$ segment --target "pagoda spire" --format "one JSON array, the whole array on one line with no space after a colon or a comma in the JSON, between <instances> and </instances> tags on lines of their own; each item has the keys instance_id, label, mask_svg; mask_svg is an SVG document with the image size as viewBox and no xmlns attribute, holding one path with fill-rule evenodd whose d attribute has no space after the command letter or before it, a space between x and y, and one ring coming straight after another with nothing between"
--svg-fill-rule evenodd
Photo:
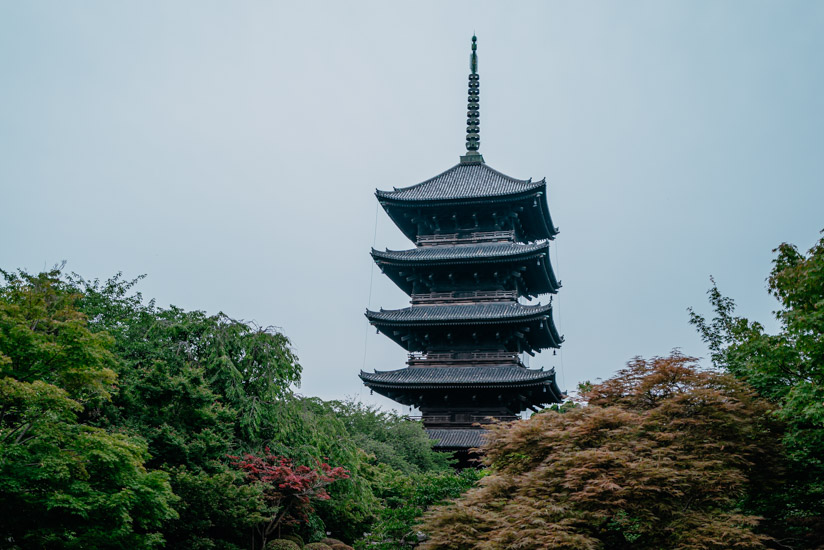
<instances>
[{"instance_id":1,"label":"pagoda spire","mask_svg":"<svg viewBox=\"0 0 824 550\"><path fill-rule=\"evenodd\" d=\"M485 162L482 156L478 151L480 144L479 93L478 59L477 52L477 38L473 33L470 60L470 73L468 77L467 131L466 140L467 155L461 156L461 164L476 164Z\"/></svg>"}]
</instances>

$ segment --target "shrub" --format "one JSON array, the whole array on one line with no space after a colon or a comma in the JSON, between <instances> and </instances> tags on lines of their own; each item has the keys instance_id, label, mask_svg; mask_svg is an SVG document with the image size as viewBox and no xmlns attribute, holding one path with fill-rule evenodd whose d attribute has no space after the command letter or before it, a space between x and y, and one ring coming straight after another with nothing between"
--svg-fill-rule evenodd
<instances>
[{"instance_id":1,"label":"shrub","mask_svg":"<svg viewBox=\"0 0 824 550\"><path fill-rule=\"evenodd\" d=\"M331 550L355 550L350 546L344 543L340 542L335 544L330 545Z\"/></svg>"},{"instance_id":2,"label":"shrub","mask_svg":"<svg viewBox=\"0 0 824 550\"><path fill-rule=\"evenodd\" d=\"M274 539L276 540L269 541L266 546L266 550L301 550L299 545L295 542L291 540L285 539Z\"/></svg>"},{"instance_id":3,"label":"shrub","mask_svg":"<svg viewBox=\"0 0 824 550\"><path fill-rule=\"evenodd\" d=\"M304 548L304 550L332 550L330 546L321 542L315 542L317 543L313 543L307 544Z\"/></svg>"},{"instance_id":4,"label":"shrub","mask_svg":"<svg viewBox=\"0 0 824 550\"><path fill-rule=\"evenodd\" d=\"M320 543L325 544L331 547L337 544L346 544L341 541L341 540L333 538L327 537L328 538L324 538L319 541Z\"/></svg>"},{"instance_id":5,"label":"shrub","mask_svg":"<svg viewBox=\"0 0 824 550\"><path fill-rule=\"evenodd\" d=\"M305 544L303 538L296 534L290 534L282 537L282 539L286 540L290 540L294 542L301 548L303 548Z\"/></svg>"}]
</instances>

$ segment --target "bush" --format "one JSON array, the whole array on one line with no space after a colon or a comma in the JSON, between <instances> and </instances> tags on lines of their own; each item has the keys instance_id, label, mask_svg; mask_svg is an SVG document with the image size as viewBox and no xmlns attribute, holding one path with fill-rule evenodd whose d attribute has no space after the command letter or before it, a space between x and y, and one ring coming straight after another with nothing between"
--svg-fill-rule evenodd
<instances>
[{"instance_id":1,"label":"bush","mask_svg":"<svg viewBox=\"0 0 824 550\"><path fill-rule=\"evenodd\" d=\"M331 549L332 550L355 550L350 546L344 543L340 542L335 544L330 545Z\"/></svg>"},{"instance_id":2,"label":"bush","mask_svg":"<svg viewBox=\"0 0 824 550\"><path fill-rule=\"evenodd\" d=\"M332 546L342 544L346 544L341 541L341 540L333 538L327 537L328 538L324 538L319 541L320 543L325 544L331 547Z\"/></svg>"},{"instance_id":3,"label":"bush","mask_svg":"<svg viewBox=\"0 0 824 550\"><path fill-rule=\"evenodd\" d=\"M332 550L330 546L321 542L315 542L317 543L313 543L307 544L304 548L304 550Z\"/></svg>"},{"instance_id":4,"label":"bush","mask_svg":"<svg viewBox=\"0 0 824 550\"><path fill-rule=\"evenodd\" d=\"M291 535L286 535L282 537L285 540L290 540L294 542L301 548L303 548L305 544L303 538L296 534L289 534Z\"/></svg>"},{"instance_id":5,"label":"bush","mask_svg":"<svg viewBox=\"0 0 824 550\"><path fill-rule=\"evenodd\" d=\"M285 539L274 539L276 540L269 541L266 546L266 550L301 550L299 545L295 542L291 540Z\"/></svg>"}]
</instances>

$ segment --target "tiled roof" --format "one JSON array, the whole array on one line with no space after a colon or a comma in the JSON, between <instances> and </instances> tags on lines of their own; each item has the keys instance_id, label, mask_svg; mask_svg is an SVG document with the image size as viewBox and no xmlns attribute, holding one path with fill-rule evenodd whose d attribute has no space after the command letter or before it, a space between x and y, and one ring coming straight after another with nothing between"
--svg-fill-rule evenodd
<instances>
[{"instance_id":1,"label":"tiled roof","mask_svg":"<svg viewBox=\"0 0 824 550\"><path fill-rule=\"evenodd\" d=\"M531 180L521 180L507 176L482 163L480 164L459 164L432 178L416 185L391 191L376 191L377 197L401 201L446 200L489 197L495 197L518 194L538 189L545 185L545 181L532 182Z\"/></svg>"},{"instance_id":2,"label":"tiled roof","mask_svg":"<svg viewBox=\"0 0 824 550\"><path fill-rule=\"evenodd\" d=\"M472 386L505 385L510 386L530 386L548 381L553 381L555 377L554 369L546 370L533 370L517 366L499 366L477 367L464 366L466 367L411 367L390 371L377 371L373 373L361 372L359 376L369 386L373 385L385 387L419 387Z\"/></svg>"},{"instance_id":3,"label":"tiled roof","mask_svg":"<svg viewBox=\"0 0 824 550\"><path fill-rule=\"evenodd\" d=\"M418 247L414 249L398 251L388 250L384 251L372 250L372 256L377 259L382 259L400 261L454 261L503 258L524 254L539 252L549 253L549 245L546 241L527 244L510 242L433 246Z\"/></svg>"},{"instance_id":4,"label":"tiled roof","mask_svg":"<svg viewBox=\"0 0 824 550\"><path fill-rule=\"evenodd\" d=\"M508 321L526 320L540 316L549 316L551 312L551 304L531 306L513 302L495 302L493 303L464 304L418 305L396 310L387 310L373 311L367 310L366 315L371 322L398 323L415 323L420 322L427 323L460 324L461 322Z\"/></svg>"},{"instance_id":5,"label":"tiled roof","mask_svg":"<svg viewBox=\"0 0 824 550\"><path fill-rule=\"evenodd\" d=\"M430 438L438 441L433 448L461 448L465 449L481 447L486 441L484 435L489 431L481 429L476 429L467 428L463 429L427 429L425 430Z\"/></svg>"}]
</instances>

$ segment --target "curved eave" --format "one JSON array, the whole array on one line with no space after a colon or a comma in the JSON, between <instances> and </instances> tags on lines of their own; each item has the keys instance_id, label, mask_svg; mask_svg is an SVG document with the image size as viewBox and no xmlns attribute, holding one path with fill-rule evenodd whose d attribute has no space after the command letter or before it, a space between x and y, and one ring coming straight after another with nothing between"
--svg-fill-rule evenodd
<instances>
[{"instance_id":1,"label":"curved eave","mask_svg":"<svg viewBox=\"0 0 824 550\"><path fill-rule=\"evenodd\" d=\"M375 382L374 377L380 373L368 373L361 371L359 377L367 388L404 405L419 405L421 394L425 395L431 392L436 396L447 390L476 390L492 392L504 392L508 394L510 400L521 403L520 410L526 410L529 405L542 405L560 403L564 400L565 396L558 386L555 377L554 368L546 372L550 375L542 380L516 382L512 383L466 383L462 384L448 383L437 384L433 383L416 384L412 383L385 383ZM518 398L519 392L531 390L525 401ZM541 390L535 395L534 390Z\"/></svg>"},{"instance_id":2,"label":"curved eave","mask_svg":"<svg viewBox=\"0 0 824 550\"><path fill-rule=\"evenodd\" d=\"M412 207L435 207L459 205L472 205L492 203L515 202L527 199L540 194L545 194L545 180L534 182L534 187L508 193L496 194L486 194L480 195L430 199L399 199L392 196L391 192L387 192L376 189L375 195L383 206Z\"/></svg>"},{"instance_id":3,"label":"curved eave","mask_svg":"<svg viewBox=\"0 0 824 550\"><path fill-rule=\"evenodd\" d=\"M367 309L365 315L373 325L379 325L415 327L420 326L461 325L501 324L516 324L542 320L548 318L551 322L551 304L533 306L522 306L522 313L518 315L500 316L491 315L487 316L469 317L465 315L447 314L441 318L422 318L392 319L385 315L408 311L413 308L405 308L398 310L388 310L372 311ZM444 306L415 306L421 311L428 309L433 311ZM458 310L461 306L446 306Z\"/></svg>"},{"instance_id":4,"label":"curved eave","mask_svg":"<svg viewBox=\"0 0 824 550\"><path fill-rule=\"evenodd\" d=\"M360 372L359 377L367 387L374 388L401 389L453 389L468 388L485 389L508 388L536 387L555 385L555 373L554 368L546 371L533 371L540 375L530 379L511 381L502 380L494 381L467 381L463 382L453 381L438 382L434 381L419 382L401 381L382 381L381 377L388 373L378 371L374 373ZM464 369L471 369L475 367L457 367ZM444 367L431 367L435 369ZM393 373L398 371L387 371Z\"/></svg>"},{"instance_id":5,"label":"curved eave","mask_svg":"<svg viewBox=\"0 0 824 550\"><path fill-rule=\"evenodd\" d=\"M468 319L464 318L416 319L388 319L379 317L387 311L375 312L367 310L366 315L370 323L386 336L408 351L422 351L426 348L418 337L410 338L410 336L431 330L432 327L442 327L455 326L464 328L486 326L507 326L517 332L518 328L528 326L530 330L522 335L525 346L521 348L511 344L506 348L512 351L525 351L531 354L542 349L560 348L564 338L558 333L551 315L551 305L535 307L538 311L531 312L527 315L507 317L495 317L491 316ZM434 308L439 306L412 306L420 308ZM395 310L388 313L396 313L405 310Z\"/></svg>"},{"instance_id":6,"label":"curved eave","mask_svg":"<svg viewBox=\"0 0 824 550\"><path fill-rule=\"evenodd\" d=\"M386 195L380 195L381 191L376 190L376 195L382 207L400 230L411 240L415 241L417 234L417 228L401 214L404 211L415 208L428 210L457 208L481 205L490 205L507 203L516 204L520 202L530 203L536 201L541 211L540 220L530 235L530 241L549 240L554 240L559 231L553 223L546 198L546 180L540 180L533 189L509 194L481 196L451 199L399 200Z\"/></svg>"},{"instance_id":7,"label":"curved eave","mask_svg":"<svg viewBox=\"0 0 824 550\"><path fill-rule=\"evenodd\" d=\"M435 270L444 268L466 266L497 266L502 264L527 265L528 271L524 276L530 280L528 296L537 296L557 293L561 286L556 277L549 258L549 247L548 243L517 254L508 254L468 257L452 258L419 259L411 255L406 257L400 256L394 251L380 251L373 248L371 252L372 258L382 271L404 292L411 296L413 287L412 282L407 280L405 276L401 276L399 272L408 270L421 271ZM540 261L540 269L535 272L534 260Z\"/></svg>"},{"instance_id":8,"label":"curved eave","mask_svg":"<svg viewBox=\"0 0 824 550\"><path fill-rule=\"evenodd\" d=\"M469 246L465 245L442 245L438 247L430 247L399 251L389 250L381 251L373 248L371 254L376 261L401 265L458 265L485 262L506 262L533 259L540 256L549 254L549 245L547 241L526 245L512 244L512 253L484 253L482 245ZM444 248L457 249L462 247L479 250L478 254L473 256L428 258L415 258L417 252L428 252L437 248Z\"/></svg>"}]
</instances>

